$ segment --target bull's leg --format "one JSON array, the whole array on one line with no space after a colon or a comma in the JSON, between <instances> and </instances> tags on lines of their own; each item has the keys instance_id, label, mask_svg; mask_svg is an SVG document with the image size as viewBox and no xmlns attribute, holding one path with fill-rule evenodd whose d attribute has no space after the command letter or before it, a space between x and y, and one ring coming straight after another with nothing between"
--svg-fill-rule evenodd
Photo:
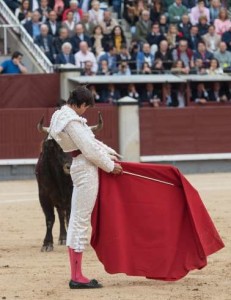
<instances>
[{"instance_id":1,"label":"bull's leg","mask_svg":"<svg viewBox=\"0 0 231 300\"><path fill-rule=\"evenodd\" d=\"M44 240L43 245L41 249L42 252L48 252L53 251L53 238L52 231L55 220L54 208L52 204L48 200L43 202L40 196L40 201L43 211L45 215L46 221L46 234Z\"/></svg>"},{"instance_id":2,"label":"bull's leg","mask_svg":"<svg viewBox=\"0 0 231 300\"><path fill-rule=\"evenodd\" d=\"M66 211L64 209L58 208L57 209L58 214L59 218L60 224L60 229L59 242L58 240L59 245L65 245L66 243L66 229L65 225Z\"/></svg>"}]
</instances>

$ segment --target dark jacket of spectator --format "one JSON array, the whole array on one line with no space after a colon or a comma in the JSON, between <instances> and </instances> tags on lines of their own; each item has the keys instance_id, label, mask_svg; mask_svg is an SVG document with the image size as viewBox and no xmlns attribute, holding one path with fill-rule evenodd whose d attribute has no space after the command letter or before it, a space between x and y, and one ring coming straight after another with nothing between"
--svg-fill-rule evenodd
<instances>
[{"instance_id":1,"label":"dark jacket of spectator","mask_svg":"<svg viewBox=\"0 0 231 300\"><path fill-rule=\"evenodd\" d=\"M199 93L197 89L195 87L193 90L192 88L192 93L191 97L192 101L196 102L197 99L203 99L201 98L208 100L208 94L207 92L203 92Z\"/></svg>"},{"instance_id":2,"label":"dark jacket of spectator","mask_svg":"<svg viewBox=\"0 0 231 300\"><path fill-rule=\"evenodd\" d=\"M193 36L191 34L188 39L188 46L191 50L195 51L197 48L198 44L201 39L199 36L199 35L191 37Z\"/></svg>"},{"instance_id":3,"label":"dark jacket of spectator","mask_svg":"<svg viewBox=\"0 0 231 300\"><path fill-rule=\"evenodd\" d=\"M65 64L69 63L75 65L75 58L73 54L69 54L68 59L67 58L63 53L59 53L56 57L55 62L57 64Z\"/></svg>"},{"instance_id":4,"label":"dark jacket of spectator","mask_svg":"<svg viewBox=\"0 0 231 300\"><path fill-rule=\"evenodd\" d=\"M27 21L24 25L25 28L29 34L32 38L34 37L33 26L33 22L30 20L31 21ZM40 24L39 25L40 27Z\"/></svg>"},{"instance_id":5,"label":"dark jacket of spectator","mask_svg":"<svg viewBox=\"0 0 231 300\"><path fill-rule=\"evenodd\" d=\"M49 35L45 38L47 38L47 47L44 42L44 38L40 35L35 38L35 43L39 46L49 59L53 64L54 62L54 56L55 52L53 44L53 40L52 36Z\"/></svg>"},{"instance_id":6,"label":"dark jacket of spectator","mask_svg":"<svg viewBox=\"0 0 231 300\"><path fill-rule=\"evenodd\" d=\"M54 37L57 37L59 35L59 31L61 27L61 23L59 22L55 22L55 29L53 33L51 23L49 20L45 23L48 27L49 31L48 33Z\"/></svg>"},{"instance_id":7,"label":"dark jacket of spectator","mask_svg":"<svg viewBox=\"0 0 231 300\"><path fill-rule=\"evenodd\" d=\"M73 48L72 49L73 53L75 53L79 51L79 46L80 42L84 41L87 42L88 45L91 49L92 44L91 42L91 38L87 35L83 34L83 38L82 41L78 35L74 35L71 39L71 43Z\"/></svg>"},{"instance_id":8,"label":"dark jacket of spectator","mask_svg":"<svg viewBox=\"0 0 231 300\"><path fill-rule=\"evenodd\" d=\"M185 39L189 39L190 35L191 23L184 24L181 22L178 26L179 33L181 33L182 37Z\"/></svg>"},{"instance_id":9,"label":"dark jacket of spectator","mask_svg":"<svg viewBox=\"0 0 231 300\"><path fill-rule=\"evenodd\" d=\"M227 50L230 51L231 51L231 30L227 31L222 35L222 41L226 43L227 47Z\"/></svg>"},{"instance_id":10,"label":"dark jacket of spectator","mask_svg":"<svg viewBox=\"0 0 231 300\"><path fill-rule=\"evenodd\" d=\"M151 33L150 33L147 35L147 39L146 37L147 42L151 45L156 44L159 48L159 45L162 40L166 40L165 36L163 34L155 35Z\"/></svg>"},{"instance_id":11,"label":"dark jacket of spectator","mask_svg":"<svg viewBox=\"0 0 231 300\"><path fill-rule=\"evenodd\" d=\"M99 102L108 103L114 103L119 99L120 99L121 96L119 90L115 89L113 92L108 89L104 89L102 92L101 97L101 101Z\"/></svg>"},{"instance_id":12,"label":"dark jacket of spectator","mask_svg":"<svg viewBox=\"0 0 231 300\"><path fill-rule=\"evenodd\" d=\"M165 69L169 70L172 67L173 61L172 51L170 50L169 50L164 54L160 51L158 50L155 54L155 60L159 59L163 61L163 65Z\"/></svg>"},{"instance_id":13,"label":"dark jacket of spectator","mask_svg":"<svg viewBox=\"0 0 231 300\"><path fill-rule=\"evenodd\" d=\"M70 38L62 39L60 37L56 37L53 41L54 50L56 54L60 53L61 51L62 45L67 42L70 42Z\"/></svg>"}]
</instances>

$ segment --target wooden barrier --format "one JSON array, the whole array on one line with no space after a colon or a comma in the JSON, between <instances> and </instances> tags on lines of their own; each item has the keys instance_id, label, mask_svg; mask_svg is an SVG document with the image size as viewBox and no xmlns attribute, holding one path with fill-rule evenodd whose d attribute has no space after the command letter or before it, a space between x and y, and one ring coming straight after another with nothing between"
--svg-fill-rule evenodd
<instances>
[{"instance_id":1,"label":"wooden barrier","mask_svg":"<svg viewBox=\"0 0 231 300\"><path fill-rule=\"evenodd\" d=\"M151 108L144 108L140 109L140 130L141 152L141 156L156 155L185 154L218 153L226 153L231 152L231 107L218 106L214 107L210 106L199 106L195 107L189 107L181 109L177 108L168 109L164 108L155 109Z\"/></svg>"},{"instance_id":2,"label":"wooden barrier","mask_svg":"<svg viewBox=\"0 0 231 300\"><path fill-rule=\"evenodd\" d=\"M48 127L51 116L54 111L54 108L26 108L24 109L0 109L0 159L33 158L37 158L40 152L40 146L44 136L37 131L37 124L44 114L45 120L44 125ZM103 129L100 133L97 133L97 137L104 142L118 151L118 126L117 107L107 106L103 106L99 108L103 115L105 125ZM98 108L93 108L86 114L90 125L97 123L97 114Z\"/></svg>"}]
</instances>

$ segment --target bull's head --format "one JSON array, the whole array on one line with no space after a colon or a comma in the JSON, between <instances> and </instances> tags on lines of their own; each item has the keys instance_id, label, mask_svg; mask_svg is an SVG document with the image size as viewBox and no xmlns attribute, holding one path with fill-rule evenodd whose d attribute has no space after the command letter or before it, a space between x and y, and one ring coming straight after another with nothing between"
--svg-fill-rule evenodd
<instances>
[{"instance_id":1,"label":"bull's head","mask_svg":"<svg viewBox=\"0 0 231 300\"><path fill-rule=\"evenodd\" d=\"M53 140L52 143L48 141L44 141L43 145L43 148L45 144L44 143L48 143L50 144L48 148L51 150L52 148L50 147L54 147L52 151L49 153L53 153L53 155L57 157L59 156L60 158L58 161L62 163L64 173L68 175L70 174L70 168L71 162L70 155L67 153L64 154L61 149L59 145ZM98 124L90 127L93 132L95 132L101 130L103 127L103 120L102 116L100 112L98 112ZM44 116L43 116L40 121L37 125L37 128L40 133L46 133L47 136L49 132L49 127L45 127L43 126L44 120ZM59 147L63 155L57 153L60 151L58 151ZM56 146L52 144L55 142Z\"/></svg>"},{"instance_id":2,"label":"bull's head","mask_svg":"<svg viewBox=\"0 0 231 300\"><path fill-rule=\"evenodd\" d=\"M98 124L90 127L93 132L95 132L100 131L103 127L103 120L101 112L98 112ZM44 127L43 124L44 120L44 116L43 116L40 121L37 125L37 128L40 133L44 133L48 134L49 132L49 127Z\"/></svg>"}]
</instances>

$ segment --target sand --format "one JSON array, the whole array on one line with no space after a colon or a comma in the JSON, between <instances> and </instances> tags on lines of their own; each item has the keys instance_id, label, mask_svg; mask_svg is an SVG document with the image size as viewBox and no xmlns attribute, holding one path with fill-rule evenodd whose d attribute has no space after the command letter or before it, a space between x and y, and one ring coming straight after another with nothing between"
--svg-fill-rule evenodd
<instances>
[{"instance_id":1,"label":"sand","mask_svg":"<svg viewBox=\"0 0 231 300\"><path fill-rule=\"evenodd\" d=\"M94 299L118 299L125 300L132 299L147 300L151 299L164 300L231 300L231 173L223 174L207 174L186 176L198 190L226 246L225 248L209 257L208 264L204 269L191 272L184 278L176 282L166 282L151 280L139 277L129 277L123 274L111 275L106 273L102 265L97 259L93 249L89 246L84 255L84 271L87 276L96 278L105 285L103 289L95 290L70 290L68 284L70 276L69 271L69 264L66 247L58 245L58 233L59 227L57 215L54 230L54 251L48 253L40 252L41 245L45 234L45 220L38 199L37 185L35 180L23 181L12 181L0 182L0 228L1 232L0 245L0 299L6 299L10 300L17 299L30 300L34 299L39 300L47 299L51 300Z\"/></svg>"}]
</instances>

